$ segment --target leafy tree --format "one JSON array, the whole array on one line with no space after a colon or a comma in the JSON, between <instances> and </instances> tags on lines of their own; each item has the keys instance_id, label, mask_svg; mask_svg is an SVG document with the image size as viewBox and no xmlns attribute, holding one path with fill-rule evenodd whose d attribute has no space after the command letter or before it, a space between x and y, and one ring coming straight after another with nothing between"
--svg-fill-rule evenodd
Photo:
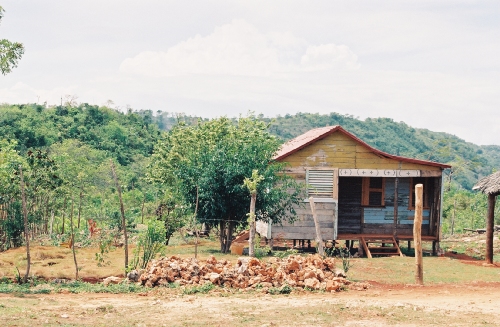
<instances>
[{"instance_id":1,"label":"leafy tree","mask_svg":"<svg viewBox=\"0 0 500 327\"><path fill-rule=\"evenodd\" d=\"M162 199L155 212L158 220L162 221L164 226L165 234L165 245L168 245L171 237L174 233L178 231L186 225L187 223L190 212L189 208L183 205L179 204L183 202L179 198L179 194L168 191L164 195Z\"/></svg>"},{"instance_id":2,"label":"leafy tree","mask_svg":"<svg viewBox=\"0 0 500 327\"><path fill-rule=\"evenodd\" d=\"M19 165L25 165L25 159L21 157L15 149L16 143L15 141L10 142L0 138L0 217L3 219L0 219L0 251L13 246L17 247L22 245L22 234L24 230L24 226L21 208L19 183L12 183L18 170Z\"/></svg>"},{"instance_id":3,"label":"leafy tree","mask_svg":"<svg viewBox=\"0 0 500 327\"><path fill-rule=\"evenodd\" d=\"M297 184L284 173L284 164L272 162L272 158L281 142L267 131L268 125L252 116L244 118L240 118L235 124L228 118L221 118L189 127L182 124L177 125L157 144L152 159L150 175L153 180L164 184L170 188L179 190L183 197L183 202L193 208L198 197L199 205L197 214L199 221L210 227L219 227L221 252L228 252L234 228L239 225L246 225L247 205L251 196L242 184L245 177L250 177L254 169L258 170L264 178L258 186L258 196L260 200L256 207L256 218L277 223L286 217L294 217L293 204L299 204L301 191Z\"/></svg>"},{"instance_id":4,"label":"leafy tree","mask_svg":"<svg viewBox=\"0 0 500 327\"><path fill-rule=\"evenodd\" d=\"M12 42L6 39L0 39L0 72L4 75L11 72L13 68L17 67L18 62L21 58L24 53L24 48L23 44L16 42ZM3 17L4 10L0 5L0 22Z\"/></svg>"}]
</instances>

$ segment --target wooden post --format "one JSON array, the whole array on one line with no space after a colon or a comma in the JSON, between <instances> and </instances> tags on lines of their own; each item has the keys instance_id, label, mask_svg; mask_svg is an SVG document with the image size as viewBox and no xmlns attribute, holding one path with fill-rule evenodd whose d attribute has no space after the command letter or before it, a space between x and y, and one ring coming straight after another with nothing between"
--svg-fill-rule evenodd
<instances>
[{"instance_id":1,"label":"wooden post","mask_svg":"<svg viewBox=\"0 0 500 327\"><path fill-rule=\"evenodd\" d=\"M28 216L26 200L25 187L23 174L22 167L23 166L19 165L20 178L20 182L22 202L22 207L24 222L24 230L26 246L27 256L27 266L25 275L23 279L23 283L26 283L28 279L30 270L31 260L30 254L29 233Z\"/></svg>"},{"instance_id":2,"label":"wooden post","mask_svg":"<svg viewBox=\"0 0 500 327\"><path fill-rule=\"evenodd\" d=\"M493 264L493 242L494 220L494 211L495 207L496 195L492 194L488 194L488 208L487 212L486 233L486 251L485 255L487 264Z\"/></svg>"},{"instance_id":3,"label":"wooden post","mask_svg":"<svg viewBox=\"0 0 500 327\"><path fill-rule=\"evenodd\" d=\"M316 239L318 246L318 253L322 256L324 256L323 240L322 239L321 231L318 219L316 214L315 207L314 198L309 196L309 200L315 225L316 233Z\"/></svg>"},{"instance_id":4,"label":"wooden post","mask_svg":"<svg viewBox=\"0 0 500 327\"><path fill-rule=\"evenodd\" d=\"M413 234L415 246L415 259L416 263L415 280L416 284L423 285L423 265L422 254L421 231L422 220L423 206L423 185L418 183L415 187L415 214L413 230Z\"/></svg>"},{"instance_id":5,"label":"wooden post","mask_svg":"<svg viewBox=\"0 0 500 327\"><path fill-rule=\"evenodd\" d=\"M396 176L394 186L395 186L394 199L394 209L393 228L393 235L396 240L397 238L397 233L398 213L398 200L399 196L398 194L399 190L398 189L399 180Z\"/></svg>"}]
</instances>

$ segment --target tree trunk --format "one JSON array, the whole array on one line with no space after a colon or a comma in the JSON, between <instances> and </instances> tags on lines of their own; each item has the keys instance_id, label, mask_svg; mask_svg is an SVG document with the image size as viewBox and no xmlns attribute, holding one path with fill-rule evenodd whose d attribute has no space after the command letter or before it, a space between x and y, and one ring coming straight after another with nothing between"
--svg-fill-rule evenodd
<instances>
[{"instance_id":1,"label":"tree trunk","mask_svg":"<svg viewBox=\"0 0 500 327\"><path fill-rule=\"evenodd\" d=\"M225 244L226 236L225 238L226 225L226 221L222 220L221 220L219 224L219 228L220 232L219 233L220 245L220 249L221 253L224 253L225 249Z\"/></svg>"},{"instance_id":2,"label":"tree trunk","mask_svg":"<svg viewBox=\"0 0 500 327\"><path fill-rule=\"evenodd\" d=\"M67 197L65 197L63 205L62 218L62 229L61 234L64 234L65 230L65 213L67 202Z\"/></svg>"},{"instance_id":3,"label":"tree trunk","mask_svg":"<svg viewBox=\"0 0 500 327\"><path fill-rule=\"evenodd\" d=\"M53 233L53 229L54 215L54 211L52 208L51 212L50 227L49 234L51 235Z\"/></svg>"},{"instance_id":4,"label":"tree trunk","mask_svg":"<svg viewBox=\"0 0 500 327\"><path fill-rule=\"evenodd\" d=\"M193 227L195 235L195 259L197 259L198 249L199 236L199 232L196 225L197 221L197 215L199 200L198 186L197 185L196 194L196 201L195 210L193 218Z\"/></svg>"},{"instance_id":5,"label":"tree trunk","mask_svg":"<svg viewBox=\"0 0 500 327\"><path fill-rule=\"evenodd\" d=\"M144 224L144 209L146 198L144 195L141 208L141 224Z\"/></svg>"},{"instance_id":6,"label":"tree trunk","mask_svg":"<svg viewBox=\"0 0 500 327\"><path fill-rule=\"evenodd\" d=\"M249 223L249 256L254 258L255 254L255 235L256 231L255 216L256 196L257 196L256 192L251 194L250 210Z\"/></svg>"},{"instance_id":7,"label":"tree trunk","mask_svg":"<svg viewBox=\"0 0 500 327\"><path fill-rule=\"evenodd\" d=\"M234 225L234 222L230 220L228 220L227 224L227 228L226 241L224 253L228 253L230 250Z\"/></svg>"},{"instance_id":8,"label":"tree trunk","mask_svg":"<svg viewBox=\"0 0 500 327\"><path fill-rule=\"evenodd\" d=\"M29 275L30 269L31 260L30 253L29 236L28 219L28 215L26 201L25 187L23 175L22 167L23 166L19 165L21 189L22 202L22 206L24 222L24 229L26 246L27 258L27 266L25 275L22 282L26 283Z\"/></svg>"},{"instance_id":9,"label":"tree trunk","mask_svg":"<svg viewBox=\"0 0 500 327\"><path fill-rule=\"evenodd\" d=\"M78 217L77 228L80 228L81 213L82 201L83 195L83 191L84 190L80 189L79 200Z\"/></svg>"},{"instance_id":10,"label":"tree trunk","mask_svg":"<svg viewBox=\"0 0 500 327\"><path fill-rule=\"evenodd\" d=\"M71 200L71 204L70 223L70 227L71 233L70 242L74 261L75 269L75 280L78 280L78 266L76 257L75 244L74 224L73 222L74 204L74 197L72 196Z\"/></svg>"},{"instance_id":11,"label":"tree trunk","mask_svg":"<svg viewBox=\"0 0 500 327\"><path fill-rule=\"evenodd\" d=\"M451 225L451 235L455 234L454 233L455 218L456 212L456 199L454 199L453 210L452 220Z\"/></svg>"},{"instance_id":12,"label":"tree trunk","mask_svg":"<svg viewBox=\"0 0 500 327\"><path fill-rule=\"evenodd\" d=\"M125 259L125 272L128 268L128 241L126 224L126 220L124 210L123 199L122 201L121 187L119 183L118 178L115 171L115 167L113 162L114 161L110 160L112 173L117 189L120 204L120 208L122 219L122 225L124 236Z\"/></svg>"}]
</instances>

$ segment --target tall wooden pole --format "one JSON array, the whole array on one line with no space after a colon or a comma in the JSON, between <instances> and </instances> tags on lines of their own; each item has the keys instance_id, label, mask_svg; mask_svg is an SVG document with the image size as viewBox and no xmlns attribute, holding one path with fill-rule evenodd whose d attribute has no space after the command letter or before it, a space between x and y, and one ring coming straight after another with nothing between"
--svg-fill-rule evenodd
<instances>
[{"instance_id":1,"label":"tall wooden pole","mask_svg":"<svg viewBox=\"0 0 500 327\"><path fill-rule=\"evenodd\" d=\"M415 246L415 259L416 263L415 278L415 283L423 286L423 265L422 254L421 231L422 220L423 208L423 185L418 183L415 187L415 214L413 230L413 234Z\"/></svg>"},{"instance_id":2,"label":"tall wooden pole","mask_svg":"<svg viewBox=\"0 0 500 327\"><path fill-rule=\"evenodd\" d=\"M323 240L322 239L321 231L318 219L316 214L314 198L309 196L309 200L315 225L316 233L316 239L318 247L318 253L322 256L324 256Z\"/></svg>"},{"instance_id":3,"label":"tall wooden pole","mask_svg":"<svg viewBox=\"0 0 500 327\"><path fill-rule=\"evenodd\" d=\"M111 159L110 161L112 173L117 189L120 204L120 208L122 219L122 226L124 235L125 261L125 270L129 269L128 268L128 241L126 224L126 220L124 210L123 199L122 201L121 187L118 180L115 170L114 162Z\"/></svg>"},{"instance_id":4,"label":"tall wooden pole","mask_svg":"<svg viewBox=\"0 0 500 327\"><path fill-rule=\"evenodd\" d=\"M22 282L26 283L29 275L31 262L29 238L28 217L26 199L24 179L23 174L22 167L23 166L19 165L20 179L21 192L22 202L22 206L24 222L24 230L26 246L27 256L27 266L25 275Z\"/></svg>"},{"instance_id":5,"label":"tall wooden pole","mask_svg":"<svg viewBox=\"0 0 500 327\"><path fill-rule=\"evenodd\" d=\"M487 264L493 264L493 242L494 220L494 212L496 197L496 195L492 194L488 194L488 208L487 212L486 235L486 253L485 255Z\"/></svg>"}]
</instances>

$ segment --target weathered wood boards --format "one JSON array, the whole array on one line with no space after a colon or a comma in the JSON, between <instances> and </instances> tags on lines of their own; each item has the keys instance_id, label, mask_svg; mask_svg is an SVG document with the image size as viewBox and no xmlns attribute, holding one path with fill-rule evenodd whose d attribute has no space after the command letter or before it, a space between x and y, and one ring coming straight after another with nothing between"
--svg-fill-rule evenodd
<instances>
[{"instance_id":1,"label":"weathered wood boards","mask_svg":"<svg viewBox=\"0 0 500 327\"><path fill-rule=\"evenodd\" d=\"M423 205L423 185L418 183L415 187L416 202L415 205L415 219L413 227L413 234L415 246L415 257L416 263L415 280L416 284L423 285L423 268L421 234L422 217Z\"/></svg>"},{"instance_id":2,"label":"weathered wood boards","mask_svg":"<svg viewBox=\"0 0 500 327\"><path fill-rule=\"evenodd\" d=\"M431 162L390 155L373 148L338 126L329 128L326 127L310 131L289 142L277 158L289 164L286 173L293 177L298 183L306 185L307 193L304 197L304 205L310 196L314 196L319 223L315 224L310 208L296 207L297 220L292 224L286 222L271 227L271 238L298 239L316 239L316 225L320 226L322 239L337 239L340 235L351 234L385 234L393 236L411 236L415 216L413 187L417 180L425 180L422 235L431 237L433 241L439 240L441 178L443 169L449 166Z\"/></svg>"}]
</instances>

